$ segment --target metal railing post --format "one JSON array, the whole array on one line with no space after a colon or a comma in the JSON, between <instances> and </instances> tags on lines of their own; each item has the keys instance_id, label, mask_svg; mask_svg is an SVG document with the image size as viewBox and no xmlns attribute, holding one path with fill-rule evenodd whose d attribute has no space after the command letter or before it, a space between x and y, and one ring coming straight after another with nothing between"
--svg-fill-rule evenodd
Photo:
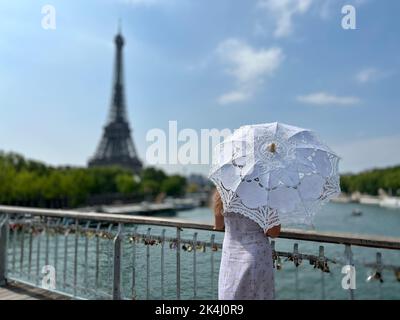
<instances>
[{"instance_id":1,"label":"metal railing post","mask_svg":"<svg viewBox=\"0 0 400 320\"><path fill-rule=\"evenodd\" d=\"M73 278L73 296L76 297L77 295L77 290L78 278L77 280L78 274L78 257L79 233L79 220L77 219L75 219L75 226L74 228L75 232L75 236L74 255L74 259Z\"/></svg>"},{"instance_id":2,"label":"metal railing post","mask_svg":"<svg viewBox=\"0 0 400 320\"><path fill-rule=\"evenodd\" d=\"M164 267L165 263L164 261L164 257L165 251L164 253L165 239L165 234L166 230L164 229L162 230L161 241L161 280L160 278L161 284L161 299L164 299Z\"/></svg>"},{"instance_id":3,"label":"metal railing post","mask_svg":"<svg viewBox=\"0 0 400 320\"><path fill-rule=\"evenodd\" d=\"M299 292L299 274L298 276L299 270L298 272L299 266L297 265L295 265L295 294L296 300L298 300L300 299ZM293 259L298 259L299 250L298 249L298 243L296 243L294 244L293 255Z\"/></svg>"},{"instance_id":4,"label":"metal railing post","mask_svg":"<svg viewBox=\"0 0 400 320\"><path fill-rule=\"evenodd\" d=\"M28 279L31 280L32 276L32 258L33 240L33 225L31 222L30 226L29 235L29 244L28 261Z\"/></svg>"},{"instance_id":5,"label":"metal railing post","mask_svg":"<svg viewBox=\"0 0 400 320\"><path fill-rule=\"evenodd\" d=\"M20 269L19 271L20 277L23 277L23 273L24 257L24 252L25 234L25 228L26 230L25 224L23 224L21 229L20 242Z\"/></svg>"},{"instance_id":6,"label":"metal railing post","mask_svg":"<svg viewBox=\"0 0 400 320\"><path fill-rule=\"evenodd\" d=\"M192 248L193 252L193 299L196 299L197 297L197 261L196 257L197 237L198 233L196 232L195 231L193 238L193 244Z\"/></svg>"},{"instance_id":7,"label":"metal railing post","mask_svg":"<svg viewBox=\"0 0 400 320\"><path fill-rule=\"evenodd\" d=\"M211 272L211 295L212 299L215 299L214 286L214 252L215 238L215 234L213 234L212 233L210 242L211 250L211 255L210 260L211 266L210 264Z\"/></svg>"},{"instance_id":8,"label":"metal railing post","mask_svg":"<svg viewBox=\"0 0 400 320\"><path fill-rule=\"evenodd\" d=\"M383 267L382 260L382 254L381 252L377 252L376 255L376 264L377 266L376 271L379 273L380 277L378 286L378 299L381 300L382 298L382 281L383 283L382 276Z\"/></svg>"},{"instance_id":9,"label":"metal railing post","mask_svg":"<svg viewBox=\"0 0 400 320\"><path fill-rule=\"evenodd\" d=\"M118 226L118 231L113 241L114 250L114 254L113 277L113 290L112 297L113 295L113 300L121 300L121 251L122 229L122 225L121 222Z\"/></svg>"},{"instance_id":10,"label":"metal railing post","mask_svg":"<svg viewBox=\"0 0 400 320\"><path fill-rule=\"evenodd\" d=\"M54 235L54 242L55 240L54 248L54 267L56 271L56 276L58 273L58 249L59 241L57 231L56 230L55 234ZM55 226L57 230L58 226L59 228L60 221L58 220Z\"/></svg>"},{"instance_id":11,"label":"metal railing post","mask_svg":"<svg viewBox=\"0 0 400 320\"><path fill-rule=\"evenodd\" d=\"M176 240L177 244L176 253L176 288L177 300L180 300L181 298L181 282L180 284L181 278L181 273L180 275L181 268L180 264L181 262L180 255L181 235L181 231L180 227L177 227L176 230Z\"/></svg>"},{"instance_id":12,"label":"metal railing post","mask_svg":"<svg viewBox=\"0 0 400 320\"><path fill-rule=\"evenodd\" d=\"M346 260L348 265L354 268L353 255L351 247L351 245L347 245L349 244L345 245L345 252ZM349 289L349 298L350 300L354 300L355 298L354 293L354 289L350 288ZM352 273L351 276L354 276ZM352 272L352 270L349 271Z\"/></svg>"},{"instance_id":13,"label":"metal railing post","mask_svg":"<svg viewBox=\"0 0 400 320\"><path fill-rule=\"evenodd\" d=\"M16 273L16 254L17 248L16 250L17 235L17 231L14 223L14 227L12 229L12 240L11 238L12 244L12 274L15 275Z\"/></svg>"},{"instance_id":14,"label":"metal railing post","mask_svg":"<svg viewBox=\"0 0 400 320\"><path fill-rule=\"evenodd\" d=\"M7 274L7 249L8 227L8 215L4 214L0 214L0 286L4 286L6 284Z\"/></svg>"},{"instance_id":15,"label":"metal railing post","mask_svg":"<svg viewBox=\"0 0 400 320\"><path fill-rule=\"evenodd\" d=\"M325 275L323 270L321 268L321 300L325 300L326 299L325 284ZM322 263L324 262L324 246L319 246L319 256L318 258L321 264Z\"/></svg>"},{"instance_id":16,"label":"metal railing post","mask_svg":"<svg viewBox=\"0 0 400 320\"><path fill-rule=\"evenodd\" d=\"M84 283L85 291L86 295L88 292L88 288L89 284L88 277L89 253L89 239L88 232L90 225L90 221L88 221L85 226L85 239L84 258Z\"/></svg>"},{"instance_id":17,"label":"metal railing post","mask_svg":"<svg viewBox=\"0 0 400 320\"><path fill-rule=\"evenodd\" d=\"M50 228L50 221L47 221L45 229L46 237L46 246L45 261L45 265L49 265L49 254L50 236L49 232ZM23 232L22 230L22 234L24 234Z\"/></svg>"},{"instance_id":18,"label":"metal railing post","mask_svg":"<svg viewBox=\"0 0 400 320\"><path fill-rule=\"evenodd\" d=\"M99 258L100 252L100 239L99 234L101 226L101 225L100 221L97 225L96 230L96 246L95 250L96 254L95 261L95 283L96 293L99 287L99 282L100 264L100 256Z\"/></svg>"},{"instance_id":19,"label":"metal railing post","mask_svg":"<svg viewBox=\"0 0 400 320\"><path fill-rule=\"evenodd\" d=\"M151 228L148 228L146 238L147 238L146 253L146 300L149 300L150 298L150 236Z\"/></svg>"},{"instance_id":20,"label":"metal railing post","mask_svg":"<svg viewBox=\"0 0 400 320\"><path fill-rule=\"evenodd\" d=\"M132 256L132 290L131 294L132 296L132 300L134 300L137 298L136 295L136 239L137 227L136 225L134 226L133 235Z\"/></svg>"},{"instance_id":21,"label":"metal railing post","mask_svg":"<svg viewBox=\"0 0 400 320\"><path fill-rule=\"evenodd\" d=\"M63 287L65 291L67 284L67 272L68 254L68 240L69 232L71 232L67 229L68 230L64 232L64 255L63 260L64 258L63 265Z\"/></svg>"},{"instance_id":22,"label":"metal railing post","mask_svg":"<svg viewBox=\"0 0 400 320\"><path fill-rule=\"evenodd\" d=\"M37 240L36 259L36 271L35 282L37 286L39 286L40 280L40 270L41 266L40 262L41 250L41 236L43 231L42 230L38 233Z\"/></svg>"}]
</instances>

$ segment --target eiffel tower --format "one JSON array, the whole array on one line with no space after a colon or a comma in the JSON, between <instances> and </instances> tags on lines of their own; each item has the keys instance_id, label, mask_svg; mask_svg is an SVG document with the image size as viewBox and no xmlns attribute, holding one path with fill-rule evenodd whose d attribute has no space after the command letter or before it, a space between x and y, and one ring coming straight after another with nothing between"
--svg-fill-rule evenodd
<instances>
[{"instance_id":1,"label":"eiffel tower","mask_svg":"<svg viewBox=\"0 0 400 320\"><path fill-rule=\"evenodd\" d=\"M124 39L119 31L115 38L116 51L113 90L111 106L108 120L104 128L103 135L95 153L88 163L88 167L101 166L110 166L117 165L131 170L135 173L139 173L142 168L142 163L138 157L131 135L130 127L127 119L125 102L123 76L123 62L122 51L124 43Z\"/></svg>"}]
</instances>

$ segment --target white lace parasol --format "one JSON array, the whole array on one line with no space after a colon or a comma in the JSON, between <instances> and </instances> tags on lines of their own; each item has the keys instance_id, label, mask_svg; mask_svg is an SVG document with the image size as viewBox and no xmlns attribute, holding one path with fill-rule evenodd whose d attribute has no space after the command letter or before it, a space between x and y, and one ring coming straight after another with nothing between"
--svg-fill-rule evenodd
<instances>
[{"instance_id":1,"label":"white lace parasol","mask_svg":"<svg viewBox=\"0 0 400 320\"><path fill-rule=\"evenodd\" d=\"M248 217L260 225L262 229L267 230L276 225L312 224L312 219L320 206L339 194L340 190L338 167L339 157L326 145L320 141L312 131L280 123L269 123L265 124L242 126L223 142L216 146L211 170L209 176L216 186L221 196L225 212L235 212Z\"/></svg>"}]
</instances>

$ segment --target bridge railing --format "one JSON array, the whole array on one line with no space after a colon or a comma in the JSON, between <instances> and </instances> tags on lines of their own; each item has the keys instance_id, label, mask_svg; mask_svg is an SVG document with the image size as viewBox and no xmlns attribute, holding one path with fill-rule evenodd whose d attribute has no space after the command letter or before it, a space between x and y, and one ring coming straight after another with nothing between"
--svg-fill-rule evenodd
<instances>
[{"instance_id":1,"label":"bridge railing","mask_svg":"<svg viewBox=\"0 0 400 320\"><path fill-rule=\"evenodd\" d=\"M217 299L219 261L222 247L223 232L214 230L212 225L172 219L113 214L0 206L0 285L8 281L16 281L40 287L75 298L90 299ZM370 269L369 281L380 298L387 298L382 290L383 272L394 272L395 278L389 281L388 298L400 298L395 292L399 292L400 270L400 239L286 229L282 231L281 236L272 242L278 298L324 298L356 298L357 287L352 287L350 278L348 290L342 289L342 278L354 268L364 271ZM358 254L363 247L367 250L360 257L371 257L370 261L356 261L354 250ZM363 282L360 298L364 297L368 289ZM391 263L383 264L383 251L390 259ZM309 261L310 267L303 266ZM278 274L284 272L284 277Z\"/></svg>"}]
</instances>

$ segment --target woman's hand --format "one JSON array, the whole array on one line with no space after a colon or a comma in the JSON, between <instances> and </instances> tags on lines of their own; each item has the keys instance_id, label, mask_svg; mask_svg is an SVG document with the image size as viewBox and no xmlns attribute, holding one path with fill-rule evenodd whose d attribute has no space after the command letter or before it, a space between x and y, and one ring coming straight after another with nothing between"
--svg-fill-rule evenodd
<instances>
[{"instance_id":1,"label":"woman's hand","mask_svg":"<svg viewBox=\"0 0 400 320\"><path fill-rule=\"evenodd\" d=\"M275 226L271 228L266 231L266 234L268 237L275 238L279 236L281 229L281 225L277 225L279 226Z\"/></svg>"}]
</instances>

